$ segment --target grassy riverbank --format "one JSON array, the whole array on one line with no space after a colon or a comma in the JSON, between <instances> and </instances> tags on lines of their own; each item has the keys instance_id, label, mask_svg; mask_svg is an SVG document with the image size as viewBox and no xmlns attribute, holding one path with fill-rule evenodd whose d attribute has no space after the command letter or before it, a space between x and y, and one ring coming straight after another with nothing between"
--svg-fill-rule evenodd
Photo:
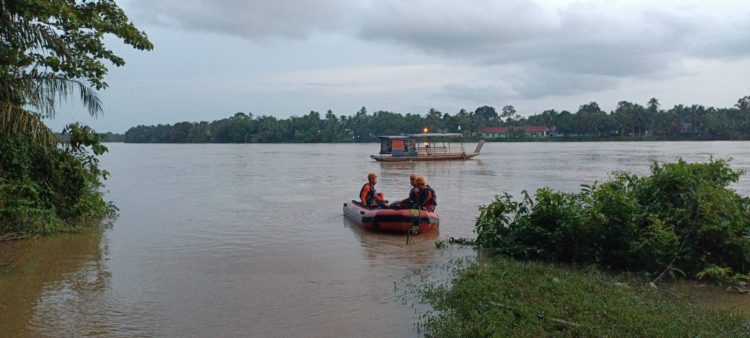
<instances>
[{"instance_id":1,"label":"grassy riverbank","mask_svg":"<svg viewBox=\"0 0 750 338\"><path fill-rule=\"evenodd\" d=\"M419 322L420 329L429 337L503 337L507 336L528 337L554 336L573 337L589 336L714 337L746 337L750 329L750 321L736 314L710 310L691 303L685 296L662 289L655 289L642 282L609 276L595 270L577 270L544 263L514 261L506 258L498 258L488 262L476 263L461 271L451 286L430 286L421 290L422 298L436 309Z\"/></svg>"},{"instance_id":2,"label":"grassy riverbank","mask_svg":"<svg viewBox=\"0 0 750 338\"><path fill-rule=\"evenodd\" d=\"M664 280L701 279L730 285L730 290L745 292L750 273L750 198L739 194L730 187L745 172L733 169L723 159L694 164L679 160L673 163L653 163L650 177L620 172L613 173L607 182L583 186L579 193L570 193L541 188L533 194L524 191L519 202L506 193L481 209L475 225L477 247L497 255L492 261L473 264L458 272L451 286L431 284L421 290L423 299L435 309L419 325L429 337L557 336L572 337L614 336L633 337L747 337L750 333L750 319L739 314L712 310L707 306L697 306L675 286L659 287L654 284ZM749 303L749 295L735 295ZM597 267L580 271L581 266Z\"/></svg>"}]
</instances>

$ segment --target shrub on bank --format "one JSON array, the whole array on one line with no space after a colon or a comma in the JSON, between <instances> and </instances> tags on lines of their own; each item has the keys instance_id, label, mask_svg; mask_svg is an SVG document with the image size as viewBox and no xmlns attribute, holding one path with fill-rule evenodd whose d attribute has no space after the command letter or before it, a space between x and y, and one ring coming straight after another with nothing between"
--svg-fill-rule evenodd
<instances>
[{"instance_id":1,"label":"shrub on bank","mask_svg":"<svg viewBox=\"0 0 750 338\"><path fill-rule=\"evenodd\" d=\"M482 208L476 223L477 243L479 247L496 249L499 253L515 258L598 265L607 268L657 274L663 271L685 275L691 278L707 276L716 277L715 271L722 271L724 278L750 272L750 199L739 195L727 186L737 181L743 172L731 169L724 160L714 160L704 163L690 163L680 160L674 163L652 164L650 176L643 177L623 172L615 173L608 182L586 186L578 193L565 193L545 188L539 189L533 197L524 190L522 201L516 201L508 194L497 196L494 202Z\"/></svg>"},{"instance_id":2,"label":"shrub on bank","mask_svg":"<svg viewBox=\"0 0 750 338\"><path fill-rule=\"evenodd\" d=\"M678 295L668 294L640 283L627 283L597 272L566 269L549 264L516 261L500 258L488 263L477 263L460 272L450 288L443 286L429 286L421 290L423 299L431 304L435 310L427 314L416 326L427 337L687 337L746 337L750 329L750 323L745 319L733 314L711 311L693 305Z\"/></svg>"},{"instance_id":3,"label":"shrub on bank","mask_svg":"<svg viewBox=\"0 0 750 338\"><path fill-rule=\"evenodd\" d=\"M67 140L58 147L39 144L26 139L1 135L0 140L0 237L12 234L16 236L33 235L76 230L85 225L96 224L102 219L113 214L116 210L114 206L104 201L102 194L99 190L108 173L99 168L97 157L108 150L100 143L102 138L87 127L72 123L66 128Z\"/></svg>"}]
</instances>

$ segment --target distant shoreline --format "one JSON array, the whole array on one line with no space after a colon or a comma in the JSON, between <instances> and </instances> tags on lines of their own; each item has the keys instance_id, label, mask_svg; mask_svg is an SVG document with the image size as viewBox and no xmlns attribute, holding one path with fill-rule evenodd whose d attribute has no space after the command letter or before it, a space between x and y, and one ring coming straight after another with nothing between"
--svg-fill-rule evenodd
<instances>
[{"instance_id":1,"label":"distant shoreline","mask_svg":"<svg viewBox=\"0 0 750 338\"><path fill-rule=\"evenodd\" d=\"M484 140L489 143L563 143L608 142L704 142L727 141L734 141L738 142L749 141L748 139L674 139L652 138L646 139L624 138L598 139L572 138L554 138L552 139L518 139L496 140ZM104 143L150 144L378 144L375 140L367 142L127 142L120 140L115 141L104 141ZM479 139L465 139L463 143L474 143L479 141Z\"/></svg>"},{"instance_id":2,"label":"distant shoreline","mask_svg":"<svg viewBox=\"0 0 750 338\"><path fill-rule=\"evenodd\" d=\"M499 114L492 106L482 106L473 111L461 110L453 115L430 108L426 115L377 111L370 115L364 106L352 116L336 115L330 110L324 114L314 111L308 114L280 119L273 116L239 112L227 118L211 121L189 122L185 121L171 124L143 125L132 127L123 134L112 134L110 139L136 143L276 143L281 142L304 143L359 143L375 141L379 135L395 135L434 132L442 133L446 132L463 134L466 141L485 140L496 142L557 142L722 140L750 140L750 96L744 96L734 107L726 108L705 107L700 105L677 105L667 110L660 109L658 101L654 97L645 105L620 100L616 109L608 113L600 109L596 101L581 105L577 112L549 110L534 115L520 116L511 105L504 106Z\"/></svg>"}]
</instances>

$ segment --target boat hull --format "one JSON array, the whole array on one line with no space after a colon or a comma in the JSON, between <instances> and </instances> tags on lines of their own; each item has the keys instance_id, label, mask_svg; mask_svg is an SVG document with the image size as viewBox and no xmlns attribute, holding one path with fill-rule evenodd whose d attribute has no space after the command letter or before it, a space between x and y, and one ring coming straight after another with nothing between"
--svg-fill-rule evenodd
<instances>
[{"instance_id":1,"label":"boat hull","mask_svg":"<svg viewBox=\"0 0 750 338\"><path fill-rule=\"evenodd\" d=\"M371 155L371 158L377 161L386 162L397 162L420 161L435 161L458 160L466 160L470 159L479 155L479 153L466 153L464 154L438 155L414 156L391 156L375 155Z\"/></svg>"},{"instance_id":2,"label":"boat hull","mask_svg":"<svg viewBox=\"0 0 750 338\"><path fill-rule=\"evenodd\" d=\"M410 231L413 233L422 233L434 231L439 228L439 217L436 213L417 209L372 209L364 208L353 201L344 204L343 209L344 215L359 226L367 230L381 232L402 233L406 233Z\"/></svg>"}]
</instances>

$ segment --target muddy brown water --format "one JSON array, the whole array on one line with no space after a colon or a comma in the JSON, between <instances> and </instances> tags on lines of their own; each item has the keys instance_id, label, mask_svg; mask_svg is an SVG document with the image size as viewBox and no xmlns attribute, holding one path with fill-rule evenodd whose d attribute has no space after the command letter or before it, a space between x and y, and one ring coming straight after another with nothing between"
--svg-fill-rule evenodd
<instances>
[{"instance_id":1,"label":"muddy brown water","mask_svg":"<svg viewBox=\"0 0 750 338\"><path fill-rule=\"evenodd\" d=\"M113 144L101 163L111 173L105 195L121 209L111 229L0 243L0 337L48 336L323 337L414 337L415 308L403 300L399 283L416 269L443 264L453 259L475 255L471 250L459 248L436 249L433 241L450 237L471 237L478 205L489 203L495 194L507 191L517 196L521 190L546 186L571 192L595 180L605 180L612 170L626 170L645 175L654 160L664 161L682 157L690 161L733 157L732 167L750 170L750 142L627 142L619 143L493 143L485 145L482 156L470 161L380 164L367 158L378 150L377 144L163 145L139 144ZM342 219L342 203L356 196L368 172L379 173L378 189L390 200L406 197L409 172L424 174L437 192L441 225L440 233L416 237L414 243L406 246L404 237L366 233ZM746 195L750 192L750 178L745 177L734 188Z\"/></svg>"}]
</instances>

